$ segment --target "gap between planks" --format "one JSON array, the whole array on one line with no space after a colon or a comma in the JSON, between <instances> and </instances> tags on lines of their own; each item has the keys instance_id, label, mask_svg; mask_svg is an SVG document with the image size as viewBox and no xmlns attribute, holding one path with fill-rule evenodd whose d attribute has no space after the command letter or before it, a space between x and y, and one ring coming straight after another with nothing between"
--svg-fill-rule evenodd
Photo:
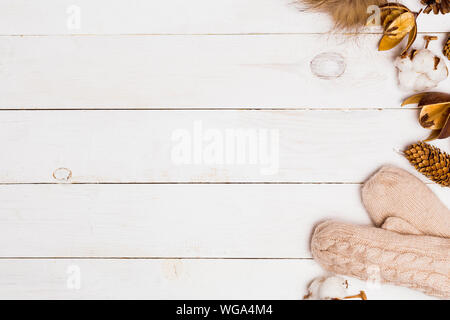
<instances>
[{"instance_id":1,"label":"gap between planks","mask_svg":"<svg viewBox=\"0 0 450 320\"><path fill-rule=\"evenodd\" d=\"M408 107L394 107L390 108L374 107L348 108L332 108L296 107L288 107L282 108L266 107L223 107L201 108L137 108L133 107L129 108L124 107L120 108L72 108L68 107L62 108L31 108L33 107L16 109L17 108L4 108L0 109L0 112L9 111L19 112L22 111L340 111L344 112L359 111L377 111L400 110L419 110L422 108L414 107Z\"/></svg>"},{"instance_id":2,"label":"gap between planks","mask_svg":"<svg viewBox=\"0 0 450 320\"><path fill-rule=\"evenodd\" d=\"M0 186L4 185L5 186L12 185L10 186L19 185L361 185L365 182L296 182L285 181L275 182L235 182L225 182L209 181L201 182L203 181L193 182L166 182L160 181L162 182L72 182L25 182L7 183L9 182L0 183ZM425 184L431 185L435 183L426 181Z\"/></svg>"},{"instance_id":3,"label":"gap between planks","mask_svg":"<svg viewBox=\"0 0 450 320\"><path fill-rule=\"evenodd\" d=\"M104 37L127 37L150 36L256 36L299 35L322 35L345 36L374 35L383 35L383 32L356 32L352 33L340 32L288 32L260 33L254 32L256 33L128 33L106 34L99 33L95 34L0 34L0 37ZM436 34L446 34L449 32L437 31L431 31L429 32L418 32L417 35L427 35L431 33Z\"/></svg>"},{"instance_id":4,"label":"gap between planks","mask_svg":"<svg viewBox=\"0 0 450 320\"><path fill-rule=\"evenodd\" d=\"M310 257L130 257L79 257L63 257L59 257L0 257L0 260L315 260Z\"/></svg>"},{"instance_id":5,"label":"gap between planks","mask_svg":"<svg viewBox=\"0 0 450 320\"><path fill-rule=\"evenodd\" d=\"M0 185L196 185L200 184L229 185L236 184L234 185L249 184L259 185L262 184L278 184L311 185L359 185L363 182L288 182L290 181L282 182L235 182L237 181L231 182L203 181L193 182L167 182L162 181L158 182L72 182L23 182L7 183L9 182L0 183Z\"/></svg>"}]
</instances>

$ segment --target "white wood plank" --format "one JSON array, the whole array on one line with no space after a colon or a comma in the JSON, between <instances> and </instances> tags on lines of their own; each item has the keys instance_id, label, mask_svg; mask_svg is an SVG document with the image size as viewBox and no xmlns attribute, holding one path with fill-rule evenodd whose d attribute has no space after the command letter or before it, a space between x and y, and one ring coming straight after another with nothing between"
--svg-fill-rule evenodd
<instances>
[{"instance_id":1,"label":"white wood plank","mask_svg":"<svg viewBox=\"0 0 450 320\"><path fill-rule=\"evenodd\" d=\"M3 151L0 160L0 183L58 183L62 182L81 183L219 182L362 182L380 166L389 163L409 168L409 164L396 150L426 137L430 133L418 125L417 110L411 109L396 110L355 110L351 111L335 110L264 110L229 110L165 111L161 110L115 111L0 111L0 147ZM244 149L238 148L238 139L228 138L227 133L231 130L238 135L240 129L253 133L256 137L253 141L242 135ZM206 156L211 148L216 150L221 159L210 159ZM178 163L177 150L187 155L186 162ZM448 151L448 142L440 141L437 145ZM256 161L252 163L249 154L253 150L256 154ZM212 141L208 135L215 132L217 136ZM236 143L227 148L228 140ZM267 156L259 156L258 151L264 152ZM70 173L69 180L62 180ZM238 162L238 156L242 156L242 162ZM229 155L232 161L225 162ZM196 132L202 132L198 139Z\"/></svg>"},{"instance_id":2,"label":"white wood plank","mask_svg":"<svg viewBox=\"0 0 450 320\"><path fill-rule=\"evenodd\" d=\"M314 224L327 217L341 217L348 221L370 223L359 202L359 187L353 185L110 185L20 185L16 186L0 186L0 242L12 244L0 247L0 257L53 257L66 256L73 257L96 256L192 257L309 257L309 238ZM317 201L325 194L329 196L329 202ZM341 202L346 199L338 208L334 203Z\"/></svg>"},{"instance_id":3,"label":"white wood plank","mask_svg":"<svg viewBox=\"0 0 450 320\"><path fill-rule=\"evenodd\" d=\"M13 37L1 37L0 42L0 108L6 109L23 108L257 108L283 108L290 107L323 108L385 108L398 107L402 100L411 93L398 90L396 71L392 61L395 52L377 52L378 35L363 35L358 38L342 35L323 35L167 36ZM325 52L335 52L341 55L346 63L346 71L337 79L325 80L312 74L310 65L315 56ZM448 78L436 90L448 90L450 83ZM441 52L441 45L436 42L432 46L436 52ZM445 40L442 33L439 42ZM417 47L423 42L420 38Z\"/></svg>"},{"instance_id":4,"label":"white wood plank","mask_svg":"<svg viewBox=\"0 0 450 320\"><path fill-rule=\"evenodd\" d=\"M0 260L0 299L7 299L288 299L299 300L306 294L308 283L318 276L325 275L320 267L311 260L193 260L177 259L175 260ZM376 287L368 287L366 283L349 278L350 287L357 293L361 289L365 290L369 299L431 299L422 293L405 288L383 285Z\"/></svg>"},{"instance_id":5,"label":"white wood plank","mask_svg":"<svg viewBox=\"0 0 450 320\"><path fill-rule=\"evenodd\" d=\"M326 219L334 219L357 224L370 224L370 220L361 203L359 185L16 185L0 186L0 244L0 257L182 257L271 258L310 258L309 243L314 225ZM450 208L449 191L433 185L432 188Z\"/></svg>"},{"instance_id":6,"label":"white wood plank","mask_svg":"<svg viewBox=\"0 0 450 320\"><path fill-rule=\"evenodd\" d=\"M125 34L159 34L163 33L180 34L200 33L204 34L221 33L260 33L327 32L332 29L331 19L322 14L304 13L299 11L293 0L230 0L224 1L192 0L188 1L180 0L163 1L151 0L42 0L38 1L20 0L3 0L0 5L0 34ZM427 32L447 32L450 28L450 20L443 16L424 15L419 17L420 31ZM73 17L74 11L70 11L72 6L77 6L80 11L80 23L78 28L73 23L68 25L68 20ZM415 0L402 1L413 10L419 10L420 4ZM380 32L376 28L367 31Z\"/></svg>"}]
</instances>

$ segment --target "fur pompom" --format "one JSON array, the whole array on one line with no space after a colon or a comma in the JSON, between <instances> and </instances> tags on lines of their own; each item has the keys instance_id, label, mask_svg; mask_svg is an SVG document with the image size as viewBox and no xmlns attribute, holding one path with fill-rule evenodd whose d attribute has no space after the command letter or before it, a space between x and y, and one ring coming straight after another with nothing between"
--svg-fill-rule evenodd
<instances>
[{"instance_id":1,"label":"fur pompom","mask_svg":"<svg viewBox=\"0 0 450 320\"><path fill-rule=\"evenodd\" d=\"M301 3L305 4L308 9L311 10L326 13L332 17L335 23L335 29L341 29L348 30L361 28L366 25L367 19L369 18L368 7L372 5L381 6L387 2L384 0L297 0Z\"/></svg>"}]
</instances>

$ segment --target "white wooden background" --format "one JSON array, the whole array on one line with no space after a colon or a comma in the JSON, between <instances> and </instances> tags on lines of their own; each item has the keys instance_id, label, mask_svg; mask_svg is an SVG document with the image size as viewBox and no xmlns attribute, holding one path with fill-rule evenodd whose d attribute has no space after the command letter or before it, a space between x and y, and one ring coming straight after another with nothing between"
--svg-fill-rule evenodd
<instances>
[{"instance_id":1,"label":"white wooden background","mask_svg":"<svg viewBox=\"0 0 450 320\"><path fill-rule=\"evenodd\" d=\"M413 172L397 150L428 135L418 125L416 108L399 108L402 99L411 93L398 91L392 59L398 51L381 53L376 50L380 29L372 28L357 36L328 31L332 25L326 15L302 12L289 0L163 0L3 0L0 4L0 256L0 298L186 298L301 299L310 280L324 273L310 257L309 240L314 224L328 218L363 224L371 223L360 202L360 184L383 163L396 164ZM224 130L228 128L274 129L280 131L279 171L272 175L263 175L256 165L175 165L171 159L172 133L178 129L190 129L199 120L205 128ZM322 52L337 52L346 59L346 73L334 80L319 79L310 72L310 61ZM423 34L435 34L440 38L429 47L439 54L450 27L449 16L419 16L419 38L415 47L421 47ZM386 286L368 289L369 298L428 298L408 289ZM81 29L68 29L67 22L74 5L81 9ZM81 288L66 285L74 268L81 273ZM449 191L432 185L433 190L450 206ZM404 1L413 9L420 8L416 0ZM448 141L435 144L449 151ZM449 79L438 88L449 91Z\"/></svg>"}]
</instances>

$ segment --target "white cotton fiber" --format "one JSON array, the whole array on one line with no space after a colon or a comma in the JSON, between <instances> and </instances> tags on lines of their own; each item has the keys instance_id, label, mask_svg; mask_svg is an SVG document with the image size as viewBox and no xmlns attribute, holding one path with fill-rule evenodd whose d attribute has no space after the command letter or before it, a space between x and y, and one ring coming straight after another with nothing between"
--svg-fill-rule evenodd
<instances>
[{"instance_id":1,"label":"white cotton fiber","mask_svg":"<svg viewBox=\"0 0 450 320\"><path fill-rule=\"evenodd\" d=\"M436 56L428 49L423 49L421 50L417 50L414 55L409 56L399 57L395 60L395 65L398 69L398 78L400 87L406 91L417 91L415 92L425 91L433 88L448 77L448 69L443 59Z\"/></svg>"},{"instance_id":2,"label":"white cotton fiber","mask_svg":"<svg viewBox=\"0 0 450 320\"><path fill-rule=\"evenodd\" d=\"M347 281L343 278L338 276L333 276L331 277L323 277L315 279L310 285L308 290L308 294L306 299L315 300L321 300L342 299L348 296L348 285Z\"/></svg>"}]
</instances>

